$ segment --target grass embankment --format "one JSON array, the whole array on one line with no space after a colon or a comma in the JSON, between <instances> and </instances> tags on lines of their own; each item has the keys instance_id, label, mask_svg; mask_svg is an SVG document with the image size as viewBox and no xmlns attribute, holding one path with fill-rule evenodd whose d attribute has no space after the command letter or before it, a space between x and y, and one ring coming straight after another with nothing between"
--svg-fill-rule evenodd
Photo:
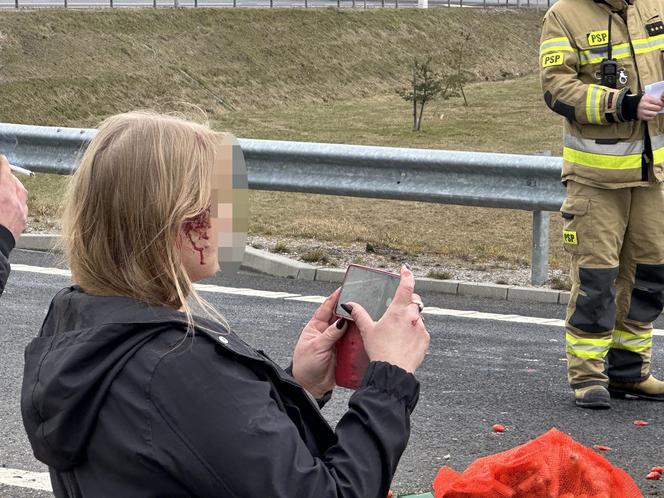
<instances>
[{"instance_id":1,"label":"grass embankment","mask_svg":"<svg viewBox=\"0 0 664 498\"><path fill-rule=\"evenodd\" d=\"M525 153L548 149L560 153L560 121L542 105L536 76L540 13L531 11L484 11L472 9L388 10L357 12L326 10L216 10L184 11L25 12L0 14L0 92L0 121L67 126L93 126L109 114L139 108L186 112L201 117L189 104L200 107L216 128L229 130L242 137ZM408 254L427 253L473 260L527 264L530 255L531 213L404 202L380 201L297 194L253 192L250 232L273 237L301 237L333 241L340 245L358 241L378 242ZM466 67L474 83L467 87L468 108L458 98L434 103L425 111L424 132L410 132L410 106L397 97L394 90L405 85L413 57L431 56L434 65L445 71L451 52L468 34ZM42 175L30 182L32 212L41 226L53 218L65 179ZM558 245L559 222L555 216L552 225L552 267L566 265Z\"/></svg>"}]
</instances>

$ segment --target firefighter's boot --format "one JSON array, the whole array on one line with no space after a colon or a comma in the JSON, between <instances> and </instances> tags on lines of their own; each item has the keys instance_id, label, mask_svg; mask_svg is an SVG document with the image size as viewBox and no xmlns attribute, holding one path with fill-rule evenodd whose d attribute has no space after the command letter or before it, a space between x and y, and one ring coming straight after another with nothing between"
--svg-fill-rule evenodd
<instances>
[{"instance_id":1,"label":"firefighter's boot","mask_svg":"<svg viewBox=\"0 0 664 498\"><path fill-rule=\"evenodd\" d=\"M657 401L664 401L664 383L651 375L641 382L609 382L609 391L612 397L619 398L627 398L632 397L646 400Z\"/></svg>"},{"instance_id":2,"label":"firefighter's boot","mask_svg":"<svg viewBox=\"0 0 664 498\"><path fill-rule=\"evenodd\" d=\"M596 409L610 409L610 397L609 392L605 387L598 385L593 385L588 387L580 388L574 390L575 396L575 401L576 405L583 408Z\"/></svg>"}]
</instances>

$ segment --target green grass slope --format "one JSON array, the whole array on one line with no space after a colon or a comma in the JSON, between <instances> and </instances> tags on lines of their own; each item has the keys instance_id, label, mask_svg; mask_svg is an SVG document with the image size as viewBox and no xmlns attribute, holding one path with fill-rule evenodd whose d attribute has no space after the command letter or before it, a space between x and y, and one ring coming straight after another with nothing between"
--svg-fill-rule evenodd
<instances>
[{"instance_id":1,"label":"green grass slope","mask_svg":"<svg viewBox=\"0 0 664 498\"><path fill-rule=\"evenodd\" d=\"M340 11L329 9L302 10L192 9L0 12L0 121L48 125L93 126L107 115L136 108L161 110L186 109L188 105L198 106L211 118L226 112L339 101L390 93L407 80L410 64L415 57L431 56L434 66L444 69L451 59L451 51L468 36L465 67L475 81L496 80L532 73L536 68L541 11L463 9Z\"/></svg>"}]
</instances>

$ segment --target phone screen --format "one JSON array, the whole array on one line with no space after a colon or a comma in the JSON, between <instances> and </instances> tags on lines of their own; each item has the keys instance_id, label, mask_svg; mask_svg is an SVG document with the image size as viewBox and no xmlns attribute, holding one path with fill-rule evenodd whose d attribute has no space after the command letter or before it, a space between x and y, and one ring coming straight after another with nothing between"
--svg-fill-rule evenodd
<instances>
[{"instance_id":1,"label":"phone screen","mask_svg":"<svg viewBox=\"0 0 664 498\"><path fill-rule=\"evenodd\" d=\"M350 318L349 314L341 308L340 304L351 301L359 304L364 307L374 321L379 320L390 305L400 281L400 276L392 273L351 265L347 271L337 304L335 312L337 316Z\"/></svg>"}]
</instances>

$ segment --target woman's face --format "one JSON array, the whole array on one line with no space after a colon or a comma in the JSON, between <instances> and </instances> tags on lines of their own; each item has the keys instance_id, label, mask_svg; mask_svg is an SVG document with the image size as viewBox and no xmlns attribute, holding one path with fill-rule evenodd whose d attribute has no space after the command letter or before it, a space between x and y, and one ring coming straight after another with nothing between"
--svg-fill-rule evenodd
<instances>
[{"instance_id":1,"label":"woman's face","mask_svg":"<svg viewBox=\"0 0 664 498\"><path fill-rule=\"evenodd\" d=\"M215 215L217 210L209 208L197 216L184 222L181 233L181 251L182 264L191 281L195 282L213 275L219 271L218 250L220 223L219 217Z\"/></svg>"},{"instance_id":2,"label":"woman's face","mask_svg":"<svg viewBox=\"0 0 664 498\"><path fill-rule=\"evenodd\" d=\"M243 155L238 142L232 136L227 135L213 165L210 208L196 217L183 223L181 242L183 267L193 282L213 275L220 270L220 260L225 275L231 275L237 271L242 263L247 234L248 216L248 186L246 168Z\"/></svg>"}]
</instances>

